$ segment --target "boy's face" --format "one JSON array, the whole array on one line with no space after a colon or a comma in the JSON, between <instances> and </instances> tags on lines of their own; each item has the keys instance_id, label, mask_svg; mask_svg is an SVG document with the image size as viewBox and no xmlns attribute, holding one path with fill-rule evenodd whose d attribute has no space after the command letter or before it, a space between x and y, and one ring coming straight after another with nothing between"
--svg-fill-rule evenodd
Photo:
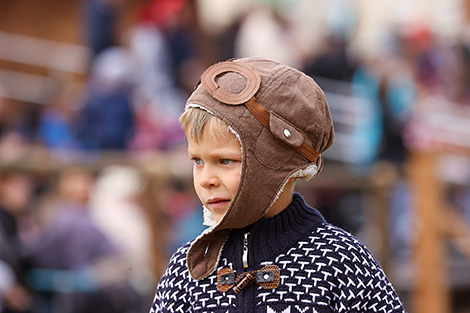
<instances>
[{"instance_id":1,"label":"boy's face","mask_svg":"<svg viewBox=\"0 0 470 313\"><path fill-rule=\"evenodd\" d=\"M203 204L214 216L217 223L223 217L233 199L238 187L240 179L242 158L241 153L241 146L234 134L221 132L219 128L213 126L210 122L205 128L201 140L197 142L188 135L188 151L190 158L194 161L193 170L194 187L200 200Z\"/></svg>"}]
</instances>

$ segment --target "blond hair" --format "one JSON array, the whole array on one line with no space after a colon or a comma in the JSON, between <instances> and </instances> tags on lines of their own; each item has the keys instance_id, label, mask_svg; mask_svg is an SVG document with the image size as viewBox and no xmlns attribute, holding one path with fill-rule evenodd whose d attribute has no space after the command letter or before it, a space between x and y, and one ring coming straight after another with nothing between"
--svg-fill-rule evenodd
<instances>
[{"instance_id":1,"label":"blond hair","mask_svg":"<svg viewBox=\"0 0 470 313\"><path fill-rule=\"evenodd\" d=\"M205 130L205 126L208 125L212 131L211 133L215 140L217 134L227 135L229 134L233 135L229 128L227 124L219 118L211 113L203 109L196 107L188 107L180 117L179 119L182 129L184 130L187 137L197 142L201 140Z\"/></svg>"}]
</instances>

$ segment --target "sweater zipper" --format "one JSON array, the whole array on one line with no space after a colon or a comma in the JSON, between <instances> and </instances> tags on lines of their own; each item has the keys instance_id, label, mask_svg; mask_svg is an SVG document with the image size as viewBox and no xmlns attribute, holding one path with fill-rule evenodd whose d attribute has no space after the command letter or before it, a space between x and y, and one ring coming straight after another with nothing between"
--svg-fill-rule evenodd
<instances>
[{"instance_id":1,"label":"sweater zipper","mask_svg":"<svg viewBox=\"0 0 470 313\"><path fill-rule=\"evenodd\" d=\"M246 270L249 266L248 261L248 237L250 233L251 232L248 232L244 234L243 248L243 252L242 257L243 266Z\"/></svg>"},{"instance_id":2,"label":"sweater zipper","mask_svg":"<svg viewBox=\"0 0 470 313\"><path fill-rule=\"evenodd\" d=\"M250 288L248 288L243 291L240 298L240 304L241 312L250 312L254 311L252 307L253 300L255 295L254 293L254 289ZM243 246L242 261L245 271L247 270L249 266L248 259L248 238L250 234L250 232L246 232L245 234L244 232Z\"/></svg>"}]
</instances>

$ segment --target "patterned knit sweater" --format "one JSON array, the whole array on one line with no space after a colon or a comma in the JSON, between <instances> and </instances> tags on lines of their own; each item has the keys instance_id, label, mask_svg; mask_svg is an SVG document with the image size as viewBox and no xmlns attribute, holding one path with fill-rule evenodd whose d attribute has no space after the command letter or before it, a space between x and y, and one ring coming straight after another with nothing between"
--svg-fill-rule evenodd
<instances>
[{"instance_id":1,"label":"patterned knit sweater","mask_svg":"<svg viewBox=\"0 0 470 313\"><path fill-rule=\"evenodd\" d=\"M405 312L391 284L374 258L364 245L349 233L325 222L319 212L307 206L300 194L294 194L294 200L284 211L270 219L263 218L245 229L233 229L227 239L216 271L204 279L198 281L191 278L186 263L186 255L191 243L182 246L172 257L168 267L158 286L152 307L150 312L275 312L281 313L308 312L322 313L333 312ZM266 265L276 265L280 268L279 285L273 289L266 289L255 283L249 285L237 294L232 288L222 293L217 287L217 273L222 269L232 270L239 274L260 269ZM243 267L244 248L247 248L248 264L247 270Z\"/></svg>"}]
</instances>

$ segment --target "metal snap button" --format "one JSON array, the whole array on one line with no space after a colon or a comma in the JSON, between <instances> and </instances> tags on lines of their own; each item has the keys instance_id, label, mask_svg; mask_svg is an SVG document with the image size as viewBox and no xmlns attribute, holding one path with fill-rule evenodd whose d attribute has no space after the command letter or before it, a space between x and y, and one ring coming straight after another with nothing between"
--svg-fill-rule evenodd
<instances>
[{"instance_id":1,"label":"metal snap button","mask_svg":"<svg viewBox=\"0 0 470 313\"><path fill-rule=\"evenodd\" d=\"M290 138L291 137L291 133L288 129L284 129L283 133L286 138Z\"/></svg>"}]
</instances>

